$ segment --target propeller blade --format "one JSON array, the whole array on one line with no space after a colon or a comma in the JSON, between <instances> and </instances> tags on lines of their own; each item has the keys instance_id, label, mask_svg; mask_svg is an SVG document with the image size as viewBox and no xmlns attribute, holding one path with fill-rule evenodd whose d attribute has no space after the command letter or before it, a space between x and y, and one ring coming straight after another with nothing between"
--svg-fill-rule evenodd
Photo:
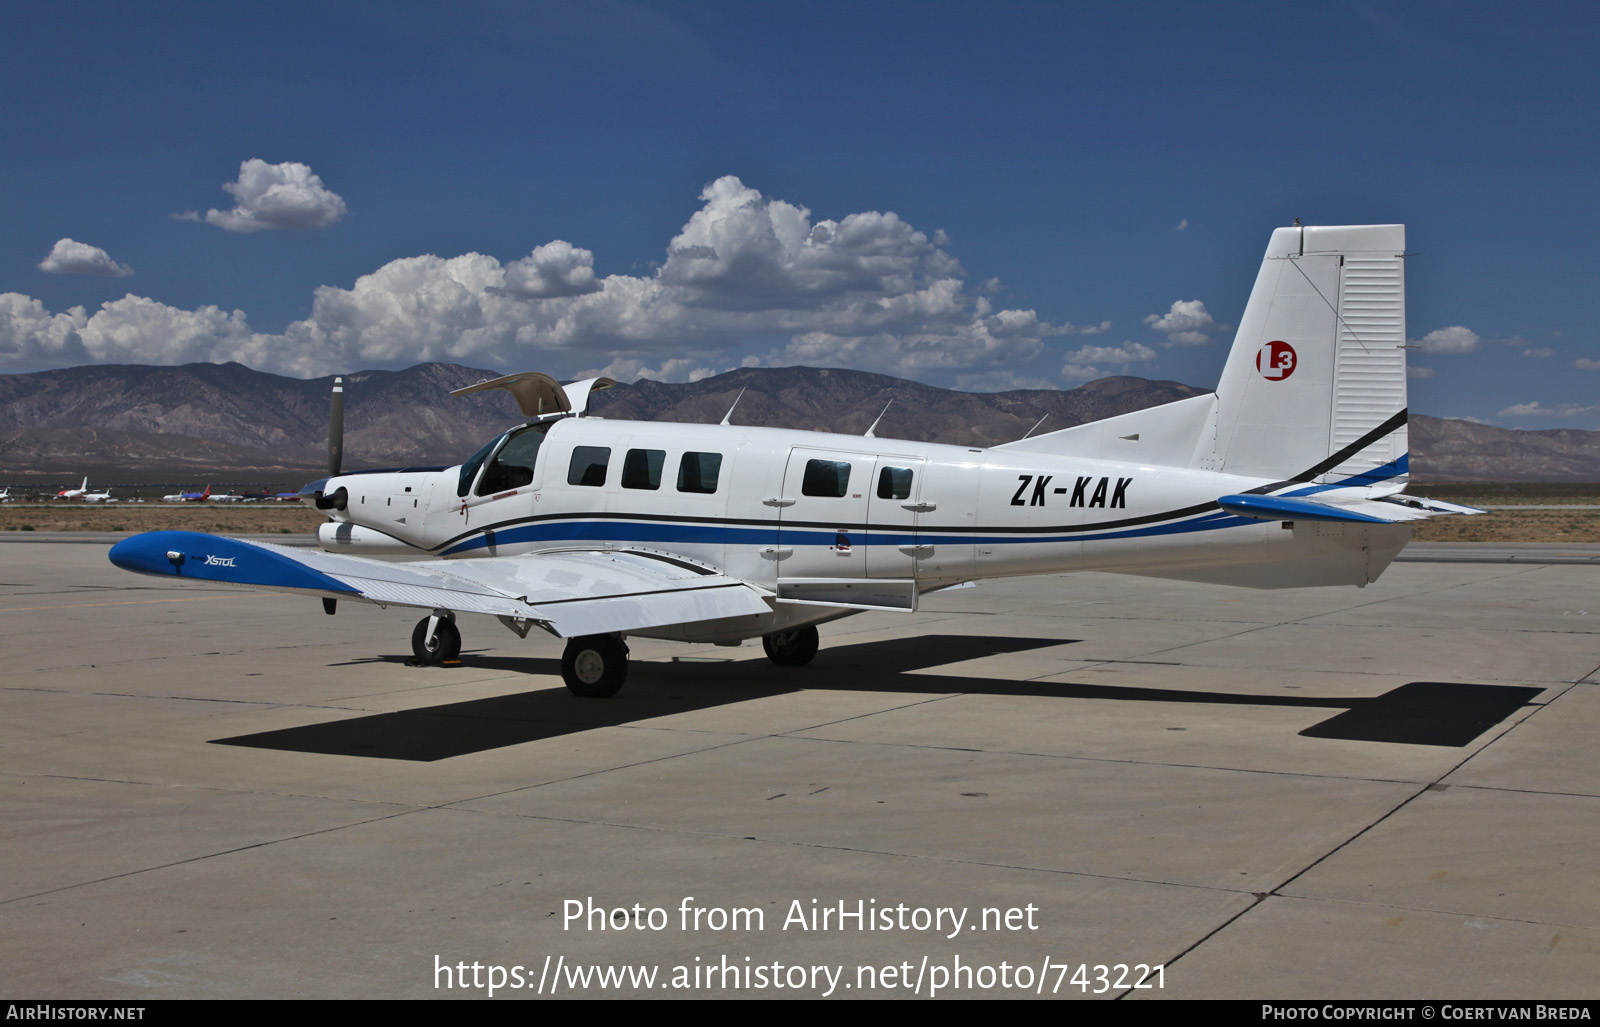
<instances>
[{"instance_id":1,"label":"propeller blade","mask_svg":"<svg viewBox=\"0 0 1600 1027\"><path fill-rule=\"evenodd\" d=\"M330 477L339 475L341 469L343 442L343 392L342 377L336 377L333 385L330 407L328 445L328 471Z\"/></svg>"}]
</instances>

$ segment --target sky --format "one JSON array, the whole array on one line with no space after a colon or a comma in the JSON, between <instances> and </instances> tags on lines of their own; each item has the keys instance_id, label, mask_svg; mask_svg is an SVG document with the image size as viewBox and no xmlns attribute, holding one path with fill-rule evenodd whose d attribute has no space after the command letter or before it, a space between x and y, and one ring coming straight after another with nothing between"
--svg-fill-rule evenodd
<instances>
[{"instance_id":1,"label":"sky","mask_svg":"<svg viewBox=\"0 0 1600 1027\"><path fill-rule=\"evenodd\" d=\"M974 391L1070 387L1122 373L1214 387L1272 228L1290 224L1406 223L1411 410L1514 427L1600 429L1600 268L1593 239L1600 224L1600 4L1523 2L1079 3L458 0L244 4L8 1L0 57L0 373L89 364L233 361L301 377L443 360L491 369L686 381L742 366L843 366Z\"/></svg>"}]
</instances>

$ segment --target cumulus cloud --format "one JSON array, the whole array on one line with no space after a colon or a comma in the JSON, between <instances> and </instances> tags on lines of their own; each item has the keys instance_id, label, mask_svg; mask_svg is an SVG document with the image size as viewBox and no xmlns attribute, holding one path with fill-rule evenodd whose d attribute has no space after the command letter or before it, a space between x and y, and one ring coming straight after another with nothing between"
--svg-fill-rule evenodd
<instances>
[{"instance_id":1,"label":"cumulus cloud","mask_svg":"<svg viewBox=\"0 0 1600 1027\"><path fill-rule=\"evenodd\" d=\"M19 363L106 362L176 363L238 359L258 337L251 332L241 311L226 312L212 305L188 311L131 294L105 304L90 317L81 306L59 314L49 315L38 301L15 293L0 294L0 359Z\"/></svg>"},{"instance_id":2,"label":"cumulus cloud","mask_svg":"<svg viewBox=\"0 0 1600 1027\"><path fill-rule=\"evenodd\" d=\"M1096 346L1085 346L1066 355L1061 374L1066 380L1083 380L1106 376L1105 365L1119 365L1125 370L1132 364L1151 362L1158 357L1156 351L1139 343L1129 341L1118 347Z\"/></svg>"},{"instance_id":3,"label":"cumulus cloud","mask_svg":"<svg viewBox=\"0 0 1600 1027\"><path fill-rule=\"evenodd\" d=\"M47 257L38 264L39 269L50 273L73 274L84 274L111 277L127 277L134 273L131 266L113 260L104 249L63 237L56 242Z\"/></svg>"},{"instance_id":4,"label":"cumulus cloud","mask_svg":"<svg viewBox=\"0 0 1600 1027\"><path fill-rule=\"evenodd\" d=\"M964 270L936 233L931 238L889 211L815 220L807 208L766 196L729 175L705 186L699 207L668 245L664 262L652 275L595 275L594 253L563 240L550 241L507 263L485 254L411 256L392 261L344 286L316 288L308 316L275 335L251 331L242 313L207 308L185 312L154 303L138 317L131 297L94 315L49 313L26 297L16 297L11 344L0 343L0 362L95 343L95 355L120 346L122 356L94 357L172 362L182 359L233 359L261 369L305 376L439 360L512 368L537 367L563 375L594 367L618 377L686 377L739 363L731 351L762 343L767 363L843 365L926 379L999 374L1042 355L1050 337L1104 332L1110 322L1086 327L1048 323L1032 309L998 308L985 287L969 289ZM96 318L119 326L115 334L90 329Z\"/></svg>"},{"instance_id":5,"label":"cumulus cloud","mask_svg":"<svg viewBox=\"0 0 1600 1027\"><path fill-rule=\"evenodd\" d=\"M0 293L0 359L27 365L86 362L90 359L79 336L88 319L85 309L78 305L64 312L51 315L40 301L17 293Z\"/></svg>"},{"instance_id":6,"label":"cumulus cloud","mask_svg":"<svg viewBox=\"0 0 1600 1027\"><path fill-rule=\"evenodd\" d=\"M985 369L1031 358L1041 352L1044 339L1071 329L1042 321L1033 310L994 310L988 298L967 292L960 264L925 235L892 213L872 212L813 222L809 210L759 193L731 175L706 186L701 206L668 245L666 260L653 276L593 276L591 252L558 240L505 267L486 255L405 257L361 278L350 289L318 288L310 318L290 326L276 355L307 375L331 367L435 359L518 365L545 358L561 364L598 349L608 353L625 376L630 368L662 370L668 357L711 367L718 355L753 338L788 336L788 344L770 355L771 362L840 364L900 374Z\"/></svg>"},{"instance_id":7,"label":"cumulus cloud","mask_svg":"<svg viewBox=\"0 0 1600 1027\"><path fill-rule=\"evenodd\" d=\"M730 175L707 185L700 197L704 203L668 246L668 257L656 276L662 284L682 289L688 305L722 310L801 309L880 297L906 297L922 292L936 299L944 284L959 281L964 273L959 263L932 240L892 213L866 212L812 222L809 209L766 197Z\"/></svg>"},{"instance_id":8,"label":"cumulus cloud","mask_svg":"<svg viewBox=\"0 0 1600 1027\"><path fill-rule=\"evenodd\" d=\"M1580 370L1600 370L1600 361L1585 358L1581 358L1572 362L1573 367Z\"/></svg>"},{"instance_id":9,"label":"cumulus cloud","mask_svg":"<svg viewBox=\"0 0 1600 1027\"><path fill-rule=\"evenodd\" d=\"M1538 400L1527 403L1514 405L1499 411L1499 416L1508 417L1575 417L1591 415L1600 408L1575 404L1560 404L1550 407L1545 407Z\"/></svg>"},{"instance_id":10,"label":"cumulus cloud","mask_svg":"<svg viewBox=\"0 0 1600 1027\"><path fill-rule=\"evenodd\" d=\"M575 247L560 239L534 248L530 256L505 265L505 290L518 296L539 299L581 295L603 290L603 286L596 278L593 269L593 253L589 250Z\"/></svg>"},{"instance_id":11,"label":"cumulus cloud","mask_svg":"<svg viewBox=\"0 0 1600 1027\"><path fill-rule=\"evenodd\" d=\"M1553 356L1555 351L1552 347L1527 347L1522 351L1522 356L1536 358L1547 358Z\"/></svg>"},{"instance_id":12,"label":"cumulus cloud","mask_svg":"<svg viewBox=\"0 0 1600 1027\"><path fill-rule=\"evenodd\" d=\"M1414 365L1409 365L1406 371L1407 377L1412 378L1424 379L1434 377L1437 373L1435 369L1429 367Z\"/></svg>"},{"instance_id":13,"label":"cumulus cloud","mask_svg":"<svg viewBox=\"0 0 1600 1027\"><path fill-rule=\"evenodd\" d=\"M608 376L620 381L630 381L643 378L657 381L696 382L723 372L704 366L696 366L697 361L689 359L670 359L662 362L659 368L653 369L645 365L644 361L636 359L622 359L613 361L605 367L578 371L572 377L578 380L599 376Z\"/></svg>"},{"instance_id":14,"label":"cumulus cloud","mask_svg":"<svg viewBox=\"0 0 1600 1027\"><path fill-rule=\"evenodd\" d=\"M1482 340L1476 333L1462 326L1454 326L1439 329L1429 333L1420 340L1414 340L1408 344L1427 352L1453 354L1476 352L1481 348Z\"/></svg>"},{"instance_id":15,"label":"cumulus cloud","mask_svg":"<svg viewBox=\"0 0 1600 1027\"><path fill-rule=\"evenodd\" d=\"M1053 391L1058 389L1058 385L1047 380L1006 370L999 370L976 374L967 374L957 375L951 386L960 391L974 392L1031 391L1046 390Z\"/></svg>"},{"instance_id":16,"label":"cumulus cloud","mask_svg":"<svg viewBox=\"0 0 1600 1027\"><path fill-rule=\"evenodd\" d=\"M232 232L252 232L264 230L303 231L328 227L343 219L348 211L342 198L325 187L321 179L307 165L295 162L270 164L260 159L250 159L241 163L238 181L223 184L222 188L234 196L237 205L229 211L210 209L202 216L193 210L177 216L183 219L200 220Z\"/></svg>"},{"instance_id":17,"label":"cumulus cloud","mask_svg":"<svg viewBox=\"0 0 1600 1027\"><path fill-rule=\"evenodd\" d=\"M1226 330L1227 326L1218 324L1206 309L1202 300L1174 301L1168 312L1160 315L1154 314L1145 317L1145 323L1157 331L1167 334L1170 345L1185 346L1201 345L1210 341L1210 336L1205 332Z\"/></svg>"},{"instance_id":18,"label":"cumulus cloud","mask_svg":"<svg viewBox=\"0 0 1600 1027\"><path fill-rule=\"evenodd\" d=\"M1085 346L1067 356L1068 361L1083 363L1117 363L1121 364L1153 361L1157 356L1156 350L1135 342L1125 342L1121 347Z\"/></svg>"},{"instance_id":19,"label":"cumulus cloud","mask_svg":"<svg viewBox=\"0 0 1600 1027\"><path fill-rule=\"evenodd\" d=\"M1174 227L1174 231L1183 232L1189 227L1188 219L1184 218Z\"/></svg>"}]
</instances>

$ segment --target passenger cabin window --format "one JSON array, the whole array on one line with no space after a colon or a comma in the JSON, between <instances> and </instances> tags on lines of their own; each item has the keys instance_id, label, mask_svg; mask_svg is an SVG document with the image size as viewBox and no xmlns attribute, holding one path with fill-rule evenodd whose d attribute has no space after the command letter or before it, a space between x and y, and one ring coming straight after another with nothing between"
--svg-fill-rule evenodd
<instances>
[{"instance_id":1,"label":"passenger cabin window","mask_svg":"<svg viewBox=\"0 0 1600 1027\"><path fill-rule=\"evenodd\" d=\"M807 496L839 498L847 494L851 466L849 462L817 459L807 461L802 482L802 494Z\"/></svg>"},{"instance_id":2,"label":"passenger cabin window","mask_svg":"<svg viewBox=\"0 0 1600 1027\"><path fill-rule=\"evenodd\" d=\"M893 499L898 500L910 498L913 472L908 468L883 467L880 472L877 487L877 497L881 499Z\"/></svg>"},{"instance_id":3,"label":"passenger cabin window","mask_svg":"<svg viewBox=\"0 0 1600 1027\"><path fill-rule=\"evenodd\" d=\"M605 485L610 453L610 447L599 447L579 446L574 448L569 468L567 480L569 485L600 487Z\"/></svg>"},{"instance_id":4,"label":"passenger cabin window","mask_svg":"<svg viewBox=\"0 0 1600 1027\"><path fill-rule=\"evenodd\" d=\"M632 449L626 455L623 468L621 482L622 487L628 489L659 490L665 456L665 451Z\"/></svg>"},{"instance_id":5,"label":"passenger cabin window","mask_svg":"<svg viewBox=\"0 0 1600 1027\"><path fill-rule=\"evenodd\" d=\"M684 454L680 462L677 486L677 490L684 493L711 494L717 492L722 455L717 453L688 452Z\"/></svg>"},{"instance_id":6,"label":"passenger cabin window","mask_svg":"<svg viewBox=\"0 0 1600 1027\"><path fill-rule=\"evenodd\" d=\"M527 426L509 433L484 472L477 486L476 495L484 496L519 488L532 483L538 453L549 427L548 423ZM475 470L474 463L482 460L487 447L463 467L461 482L458 486L458 495L465 495L465 487L471 480L470 471Z\"/></svg>"}]
</instances>

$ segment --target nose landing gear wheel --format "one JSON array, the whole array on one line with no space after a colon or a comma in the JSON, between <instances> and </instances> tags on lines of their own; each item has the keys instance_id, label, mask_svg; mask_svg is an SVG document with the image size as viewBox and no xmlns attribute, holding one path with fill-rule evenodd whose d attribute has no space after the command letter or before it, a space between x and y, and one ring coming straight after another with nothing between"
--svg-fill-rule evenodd
<instances>
[{"instance_id":1,"label":"nose landing gear wheel","mask_svg":"<svg viewBox=\"0 0 1600 1027\"><path fill-rule=\"evenodd\" d=\"M624 683L627 672L627 646L614 635L590 635L570 639L562 657L562 676L567 687L576 696L586 698L601 698L613 696Z\"/></svg>"},{"instance_id":2,"label":"nose landing gear wheel","mask_svg":"<svg viewBox=\"0 0 1600 1027\"><path fill-rule=\"evenodd\" d=\"M436 665L459 658L462 637L453 621L441 619L436 626L432 646L427 641L429 618L424 616L418 623L412 633L412 646L415 659L422 665Z\"/></svg>"},{"instance_id":3,"label":"nose landing gear wheel","mask_svg":"<svg viewBox=\"0 0 1600 1027\"><path fill-rule=\"evenodd\" d=\"M768 657L778 666L803 666L809 664L817 654L819 646L819 634L814 626L808 625L793 630L778 632L763 636L763 647Z\"/></svg>"}]
</instances>

